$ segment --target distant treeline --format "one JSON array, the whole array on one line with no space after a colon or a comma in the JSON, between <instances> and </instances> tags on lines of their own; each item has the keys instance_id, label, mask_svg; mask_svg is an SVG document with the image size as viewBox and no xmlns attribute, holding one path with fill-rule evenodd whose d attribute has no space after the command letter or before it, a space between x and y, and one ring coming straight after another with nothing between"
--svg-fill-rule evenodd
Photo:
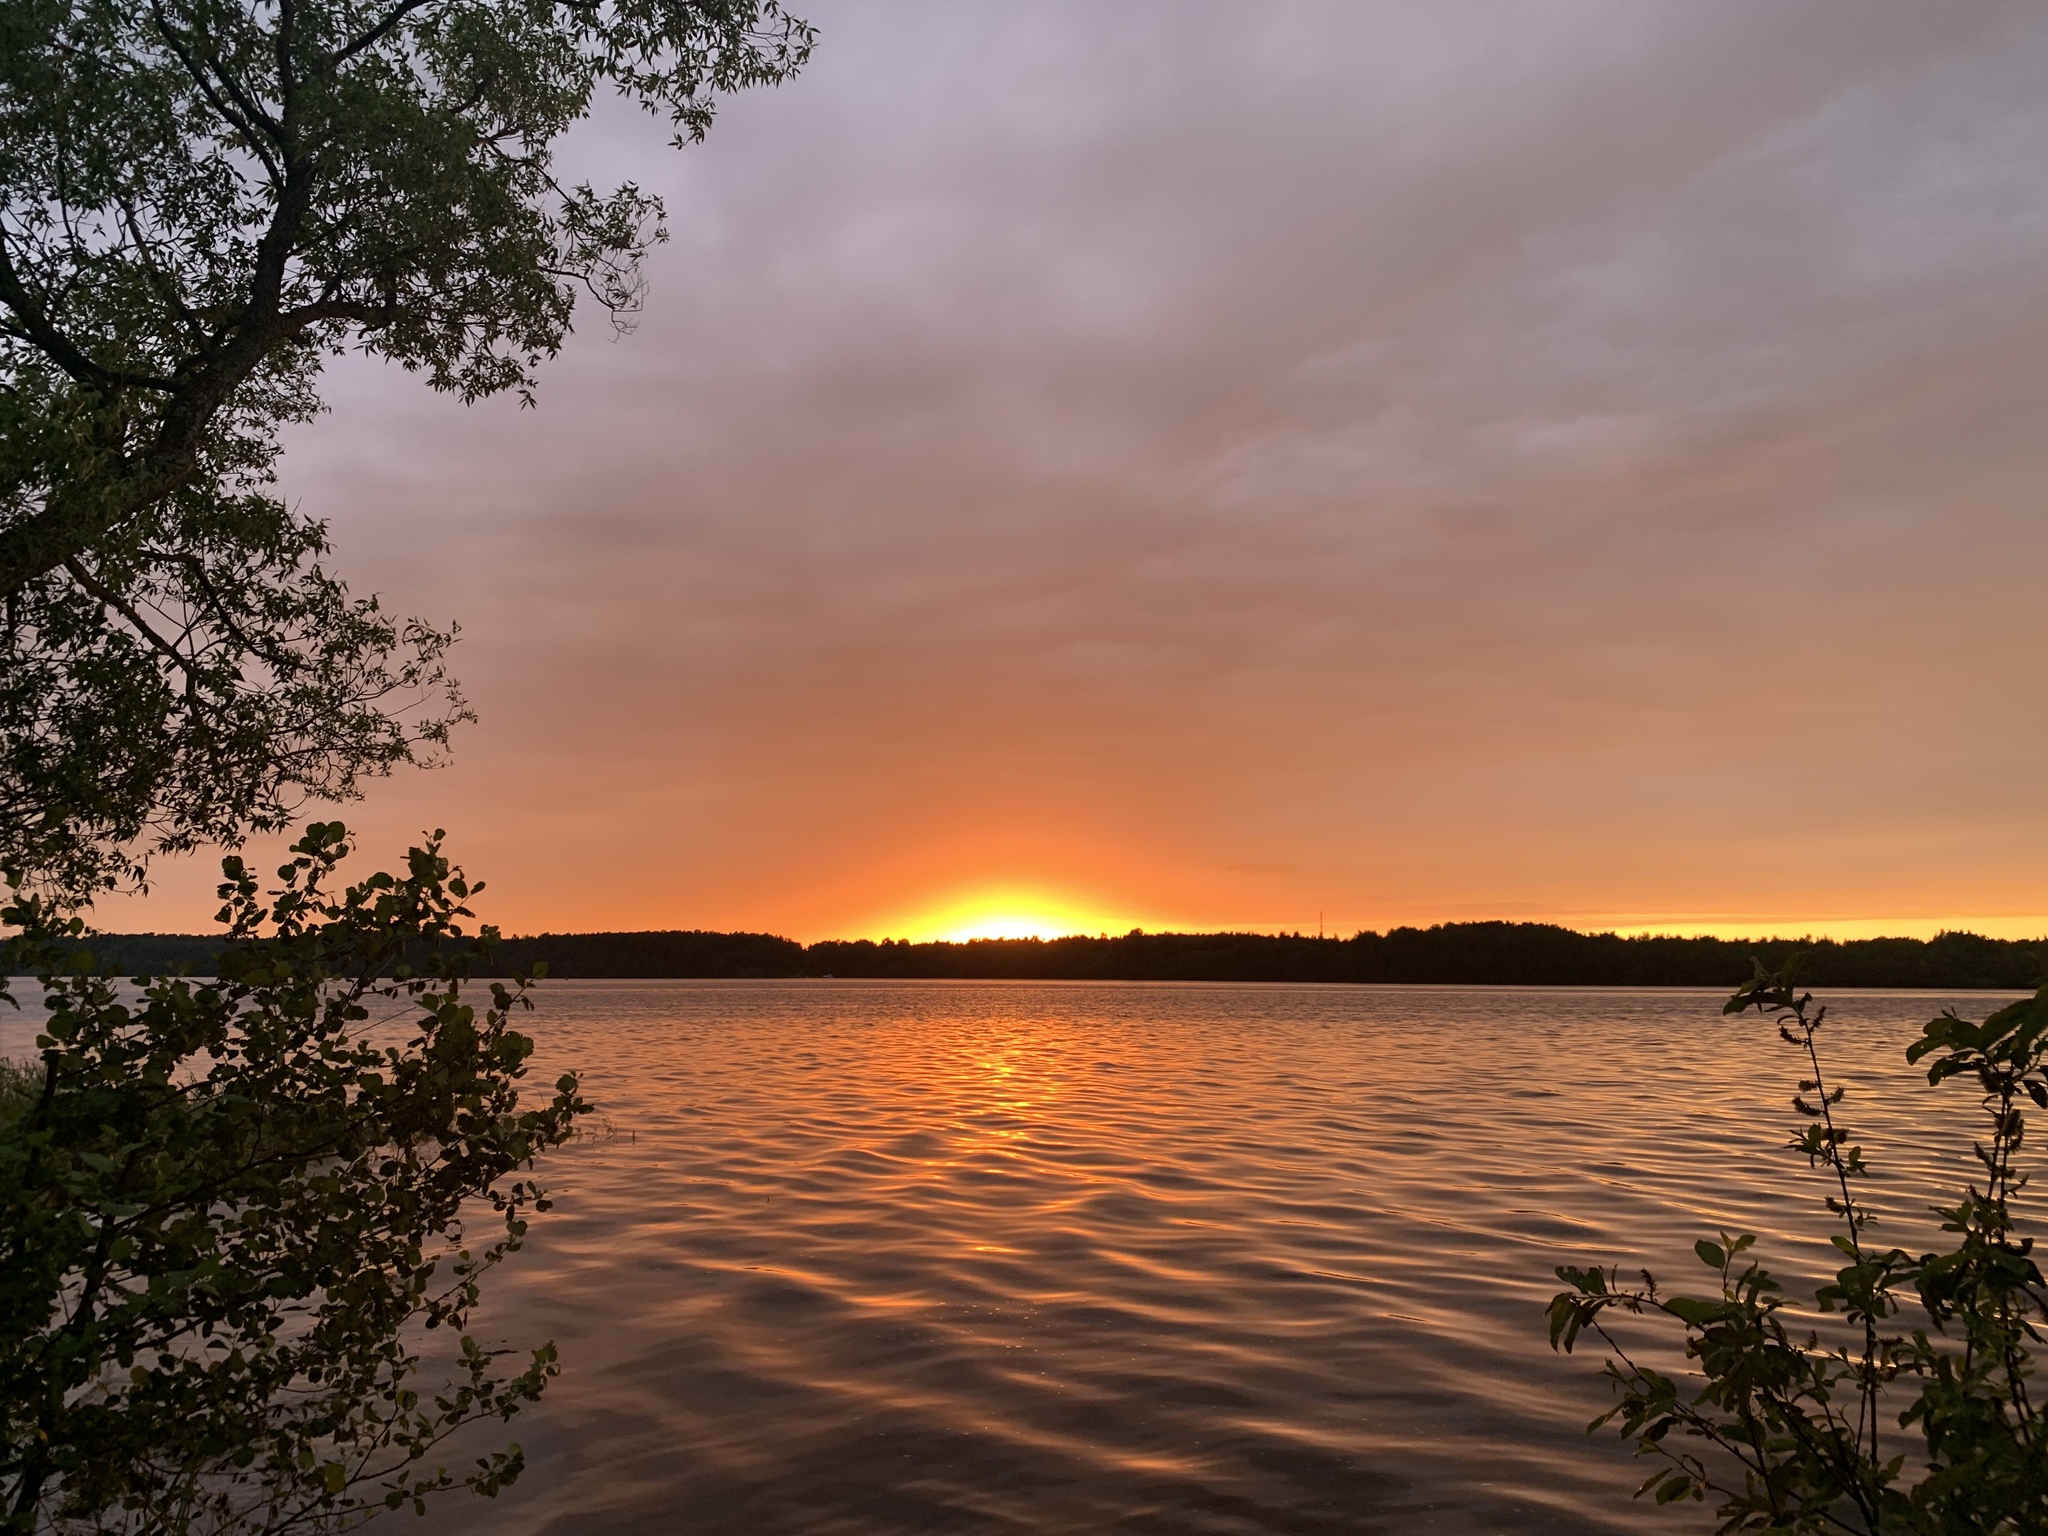
<instances>
[{"instance_id":1,"label":"distant treeline","mask_svg":"<svg viewBox=\"0 0 2048 1536\"><path fill-rule=\"evenodd\" d=\"M1815 987L2030 989L2048 981L2048 940L2005 941L1952 932L1934 938L1795 941L1586 934L1546 923L1476 922L1360 933L1346 940L1295 935L1131 933L1123 936L976 940L964 942L826 941L806 946L773 935L690 931L542 935L502 940L491 969L511 972L545 960L550 975L561 978L797 978L1245 981L1404 984L1732 987L1748 977L1753 955L1773 967L1797 949L1808 952L1801 979ZM83 941L99 964L127 974L209 970L219 943L207 936L97 935Z\"/></svg>"}]
</instances>

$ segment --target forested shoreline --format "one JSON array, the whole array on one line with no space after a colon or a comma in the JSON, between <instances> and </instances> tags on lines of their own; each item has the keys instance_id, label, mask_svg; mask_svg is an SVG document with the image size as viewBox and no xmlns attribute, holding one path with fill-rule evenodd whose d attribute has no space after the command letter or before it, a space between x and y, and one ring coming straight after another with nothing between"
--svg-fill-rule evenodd
<instances>
[{"instance_id":1,"label":"forested shoreline","mask_svg":"<svg viewBox=\"0 0 2048 1536\"><path fill-rule=\"evenodd\" d=\"M1815 987L2030 989L2048 981L2048 940L2001 940L1950 932L1933 939L1749 940L1667 936L1625 937L1536 923L1476 922L1360 933L1348 939L1240 933L1130 933L1122 936L971 940L966 942L824 941L808 945L768 934L669 931L538 935L501 940L494 953L495 966L510 973L543 961L554 978L784 978L821 977L899 979L1237 981L1394 984L1731 987L1749 976L1753 957L1774 968L1796 951L1807 952L1801 979ZM108 935L80 940L97 965L129 974L184 970L205 975L220 944L211 935Z\"/></svg>"}]
</instances>

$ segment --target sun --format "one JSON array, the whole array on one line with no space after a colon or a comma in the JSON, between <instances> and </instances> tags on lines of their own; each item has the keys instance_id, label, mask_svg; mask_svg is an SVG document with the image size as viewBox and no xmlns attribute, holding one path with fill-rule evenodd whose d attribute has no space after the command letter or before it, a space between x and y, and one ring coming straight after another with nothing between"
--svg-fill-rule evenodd
<instances>
[{"instance_id":1,"label":"sun","mask_svg":"<svg viewBox=\"0 0 2048 1536\"><path fill-rule=\"evenodd\" d=\"M1001 889L977 891L947 900L891 927L893 935L917 941L965 942L974 939L1009 938L1051 938L1122 930L1098 905L1078 899L1041 892Z\"/></svg>"},{"instance_id":2,"label":"sun","mask_svg":"<svg viewBox=\"0 0 2048 1536\"><path fill-rule=\"evenodd\" d=\"M951 942L963 942L974 939L1019 938L1051 939L1082 931L1087 925L1076 920L1040 912L1007 911L995 913L980 913L947 921L933 936Z\"/></svg>"}]
</instances>

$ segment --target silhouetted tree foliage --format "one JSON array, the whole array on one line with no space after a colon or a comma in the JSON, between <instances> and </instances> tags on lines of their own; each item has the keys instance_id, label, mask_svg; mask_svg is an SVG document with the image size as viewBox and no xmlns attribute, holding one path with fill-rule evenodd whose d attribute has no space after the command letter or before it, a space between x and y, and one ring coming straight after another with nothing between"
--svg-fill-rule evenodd
<instances>
[{"instance_id":1,"label":"silhouetted tree foliage","mask_svg":"<svg viewBox=\"0 0 2048 1536\"><path fill-rule=\"evenodd\" d=\"M1618 1400L1589 1430L1613 1425L1658 1467L1638 1491L1660 1504L1713 1500L1723 1536L1744 1531L1799 1536L2033 1536L2048 1529L2048 1405L2038 1404L2034 1350L2048 1334L2048 1293L2020 1197L2029 1182L2024 1105L2048 1109L2048 988L1974 1022L1944 1011L1905 1052L1908 1063L1928 1062L1928 1084L1973 1084L1980 1118L1971 1144L1978 1169L1936 1214L1945 1251L1914 1253L1886 1245L1859 1191L1874 1171L1844 1120L1847 1089L1816 1044L1829 1010L1799 986L1799 956L1772 972L1760 966L1722 1011L1765 1013L1798 1056L1797 1131L1787 1146L1821 1176L1829 1240L1842 1267L1801 1307L1761 1262L1755 1234L1722 1232L1693 1246L1711 1276L1704 1294L1671 1293L1644 1269L1626 1277L1617 1265L1558 1266L1566 1287L1548 1308L1551 1345L1567 1351L1588 1332L1609 1350L1604 1371ZM1688 1370L1669 1375L1627 1333L1633 1316L1681 1337Z\"/></svg>"},{"instance_id":2,"label":"silhouetted tree foliage","mask_svg":"<svg viewBox=\"0 0 2048 1536\"><path fill-rule=\"evenodd\" d=\"M311 826L267 900L238 858L224 863L225 938L213 981L153 980L136 997L57 939L77 929L31 897L0 914L21 931L6 945L8 964L39 970L46 1011L32 1060L0 1072L0 1531L172 1536L338 1529L366 1510L414 1506L449 1485L495 1493L521 1471L516 1444L454 1473L425 1460L452 1430L477 1418L511 1418L556 1374L552 1344L511 1365L465 1333L482 1274L518 1244L545 1197L519 1170L568 1137L583 1105L574 1076L561 1077L537 1107L520 1102L532 1041L511 1026L528 1002L525 981L469 987L465 970L482 951L462 927L472 889L433 845L412 850L404 875L378 874L339 894L330 879L348 849L339 823ZM421 972L393 971L399 955L425 946L436 952ZM448 1340L431 1362L422 1344Z\"/></svg>"},{"instance_id":3,"label":"silhouetted tree foliage","mask_svg":"<svg viewBox=\"0 0 2048 1536\"><path fill-rule=\"evenodd\" d=\"M1954 932L1929 940L1788 941L1584 934L1552 925L1483 922L1362 933L1345 940L1294 935L1132 933L1120 936L974 940L968 942L824 941L805 946L773 935L692 931L545 935L501 941L500 962L514 967L544 959L557 977L851 977L921 979L1171 980L1480 985L1639 986L1726 986L1759 958L1772 967L1801 952L1806 980L1823 987L2030 989L2048 980L2048 941L2007 941ZM132 969L207 968L217 942L197 935L96 936L90 942L97 957Z\"/></svg>"},{"instance_id":4,"label":"silhouetted tree foliage","mask_svg":"<svg viewBox=\"0 0 2048 1536\"><path fill-rule=\"evenodd\" d=\"M440 747L465 710L441 665L454 630L391 618L326 572L327 532L268 493L283 426L315 415L323 360L349 349L394 361L465 400L532 387L535 367L561 345L580 295L620 322L636 307L641 256L664 235L660 202L630 183L609 190L559 179L551 148L607 84L669 122L678 145L703 136L719 93L786 80L809 54L811 30L758 0L12 0L0 9L0 862L73 901L136 867L148 854L285 826L305 799L348 797L361 778Z\"/></svg>"},{"instance_id":5,"label":"silhouetted tree foliage","mask_svg":"<svg viewBox=\"0 0 2048 1536\"><path fill-rule=\"evenodd\" d=\"M1805 976L1812 985L1839 987L2033 987L2048 977L2048 942L1997 941L1966 934L1945 934L1933 940L1889 939L1808 942L1588 934L1546 924L1483 922L1362 933L1344 940L1293 935L1132 933L1121 937L975 940L960 944L819 943L805 952L814 972L851 976L1312 982L1386 984L1637 986L1724 986L1747 971L1755 955L1774 965L1795 952L1807 953Z\"/></svg>"},{"instance_id":6,"label":"silhouetted tree foliage","mask_svg":"<svg viewBox=\"0 0 2048 1536\"><path fill-rule=\"evenodd\" d=\"M652 933L551 934L502 940L498 951L507 965L545 963L554 977L673 978L714 978L787 977L808 974L804 947L790 940L761 934L679 931Z\"/></svg>"}]
</instances>

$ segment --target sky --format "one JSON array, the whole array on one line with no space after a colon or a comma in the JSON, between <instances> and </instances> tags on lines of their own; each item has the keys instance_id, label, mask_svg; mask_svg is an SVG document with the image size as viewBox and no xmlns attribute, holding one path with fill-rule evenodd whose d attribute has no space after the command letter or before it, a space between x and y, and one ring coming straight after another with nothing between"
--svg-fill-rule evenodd
<instances>
[{"instance_id":1,"label":"sky","mask_svg":"<svg viewBox=\"0 0 2048 1536\"><path fill-rule=\"evenodd\" d=\"M675 152L655 121L609 104L563 148L572 173L659 192L671 222L631 335L589 316L526 410L508 398L465 408L402 372L348 359L327 373L329 412L290 440L283 489L333 530L339 571L398 610L463 624L456 666L479 713L443 770L400 773L345 810L369 867L439 826L506 932L709 927L820 937L1219 928L1333 932L1489 917L1676 932L2048 933L2048 92L2048 7L1986 0L1559 0L1290 4L814 0L819 49L796 83L728 100L704 145ZM102 903L105 928L205 929L213 863L163 862L149 897Z\"/></svg>"}]
</instances>

